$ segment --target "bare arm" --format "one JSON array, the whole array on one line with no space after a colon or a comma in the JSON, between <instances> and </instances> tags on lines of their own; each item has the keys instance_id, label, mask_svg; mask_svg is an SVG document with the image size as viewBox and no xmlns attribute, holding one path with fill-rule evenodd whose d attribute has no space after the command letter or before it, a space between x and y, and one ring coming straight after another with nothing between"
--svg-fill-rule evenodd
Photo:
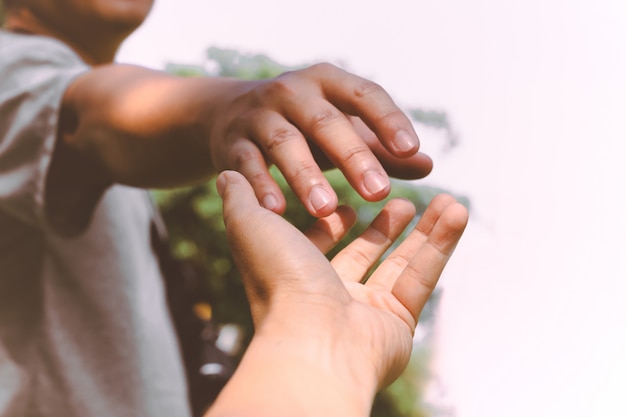
<instances>
[{"instance_id":1,"label":"bare arm","mask_svg":"<svg viewBox=\"0 0 626 417\"><path fill-rule=\"evenodd\" d=\"M251 188L239 174L226 172L218 180L218 189L223 198L226 228L237 264L242 274L255 326L255 335L237 371L208 412L207 417L323 416L362 417L369 416L374 393L393 381L405 367L409 359L418 318L440 275L462 234L467 221L467 211L450 196L442 195L434 199L412 232L371 275L365 284L361 282L369 270L415 215L415 208L405 200L391 200L361 237L355 240L329 263L322 251L328 247L321 242L335 239L320 239L319 229L315 239L309 239L278 216L258 206ZM329 236L338 236L351 220L335 221L350 214L338 210L332 217L318 220Z\"/></svg>"},{"instance_id":2,"label":"bare arm","mask_svg":"<svg viewBox=\"0 0 626 417\"><path fill-rule=\"evenodd\" d=\"M418 153L419 141L410 122L380 86L328 64L321 64L303 70L290 72L270 80L248 81L220 78L181 78L134 66L112 65L99 67L79 78L72 84L65 95L59 136L61 145L71 149L68 153L87 160L89 169L79 177L99 183L114 182L143 187L169 187L199 181L225 169L236 169L248 179L264 206L280 213L285 207L285 200L267 169L268 163L277 165L308 211L319 218L335 211L337 198L322 173L322 168L337 166L352 185L368 201L380 200L390 192L388 173L403 178L419 178L427 174L432 166L429 157ZM76 173L61 167L59 179L76 177Z\"/></svg>"},{"instance_id":3,"label":"bare arm","mask_svg":"<svg viewBox=\"0 0 626 417\"><path fill-rule=\"evenodd\" d=\"M181 78L139 67L122 65L110 65L95 69L76 80L68 89L64 98L62 118L59 134L63 144L92 160L99 170L86 174L112 182L141 187L166 187L187 184L207 178L216 172L210 150L209 129L216 112L215 107L220 101L252 84L233 80L208 78Z\"/></svg>"}]
</instances>

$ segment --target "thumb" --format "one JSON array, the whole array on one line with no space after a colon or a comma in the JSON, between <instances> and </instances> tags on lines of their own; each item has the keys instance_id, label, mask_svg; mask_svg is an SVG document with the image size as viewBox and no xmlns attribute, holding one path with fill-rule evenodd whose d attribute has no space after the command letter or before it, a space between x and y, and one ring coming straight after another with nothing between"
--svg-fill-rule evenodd
<instances>
[{"instance_id":1,"label":"thumb","mask_svg":"<svg viewBox=\"0 0 626 417\"><path fill-rule=\"evenodd\" d=\"M316 300L314 304L320 304L320 297L331 302L348 302L351 298L326 257L305 235L279 215L260 206L252 187L242 175L233 171L225 171L220 174L217 181L218 191L223 200L224 221L232 256L241 274L248 299L253 320L257 328L266 318L271 306L288 305L292 313L294 308L307 313L312 306L308 301L312 296ZM278 306L275 311L281 310Z\"/></svg>"},{"instance_id":2,"label":"thumb","mask_svg":"<svg viewBox=\"0 0 626 417\"><path fill-rule=\"evenodd\" d=\"M267 234L268 230L266 226L269 222L265 220L266 212L259 204L252 187L242 175L234 171L223 171L218 177L216 182L217 190L223 202L223 218L226 228L227 239L230 247L232 256L241 274L255 325L266 315L267 309L268 296L271 292L267 282L267 276L271 271L272 263L265 267L267 256L266 250L268 246L263 243L267 241Z\"/></svg>"},{"instance_id":3,"label":"thumb","mask_svg":"<svg viewBox=\"0 0 626 417\"><path fill-rule=\"evenodd\" d=\"M224 171L219 174L216 182L217 190L223 201L223 210L224 222L228 225L230 219L236 216L244 216L254 210L260 208L259 204L252 187L245 178L239 173L235 171Z\"/></svg>"},{"instance_id":4,"label":"thumb","mask_svg":"<svg viewBox=\"0 0 626 417\"><path fill-rule=\"evenodd\" d=\"M307 246L315 248L307 238L298 230L277 214L264 208L260 205L252 187L243 175L235 171L223 171L218 177L216 184L218 192L223 200L223 216L227 234L233 255L243 269L244 274L249 267L257 264L264 264L264 270L271 270L279 264L278 259L287 257L295 251L306 251L311 250Z\"/></svg>"}]
</instances>

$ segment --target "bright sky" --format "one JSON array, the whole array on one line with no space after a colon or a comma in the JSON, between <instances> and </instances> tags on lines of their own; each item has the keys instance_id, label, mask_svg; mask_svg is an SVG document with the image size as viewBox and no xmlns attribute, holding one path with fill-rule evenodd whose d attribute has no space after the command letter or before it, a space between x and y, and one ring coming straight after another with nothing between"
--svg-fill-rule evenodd
<instances>
[{"instance_id":1,"label":"bright sky","mask_svg":"<svg viewBox=\"0 0 626 417\"><path fill-rule=\"evenodd\" d=\"M448 154L441 153L438 135L425 129L422 135L423 148L435 157L435 172L424 182L470 196L473 206L471 223L442 281L445 293L439 317L437 369L443 388L440 399L455 408L457 417L609 417L626 415L626 227L624 183L626 170L626 4L623 0L484 0L478 3L461 0L388 0L382 3L351 0L279 0L255 1L159 0L149 20L125 45L118 60L160 68L167 62L200 63L209 45L268 54L281 62L295 64L325 60L344 63L348 69L379 82L402 104L447 109L461 138L461 145Z\"/></svg>"}]
</instances>

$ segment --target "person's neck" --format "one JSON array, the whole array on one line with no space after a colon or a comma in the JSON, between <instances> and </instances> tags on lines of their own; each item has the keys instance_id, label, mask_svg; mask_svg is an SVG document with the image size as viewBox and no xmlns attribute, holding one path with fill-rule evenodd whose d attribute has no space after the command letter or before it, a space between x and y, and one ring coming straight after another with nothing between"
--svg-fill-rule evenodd
<instances>
[{"instance_id":1,"label":"person's neck","mask_svg":"<svg viewBox=\"0 0 626 417\"><path fill-rule=\"evenodd\" d=\"M67 31L62 31L52 26L46 24L26 9L21 9L8 15L4 26L5 30L13 32L52 37L59 40L67 45L71 48L88 64L93 66L111 63L113 62L118 49L125 37L120 35L119 39L109 36L99 36L92 33L86 34L78 39L78 37L69 35Z\"/></svg>"}]
</instances>

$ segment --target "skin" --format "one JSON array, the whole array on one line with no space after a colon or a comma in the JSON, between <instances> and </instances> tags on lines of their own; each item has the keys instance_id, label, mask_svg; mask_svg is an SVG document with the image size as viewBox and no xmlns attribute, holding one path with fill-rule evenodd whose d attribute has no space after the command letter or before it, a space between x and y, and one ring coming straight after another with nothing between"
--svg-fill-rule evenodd
<instances>
[{"instance_id":1,"label":"skin","mask_svg":"<svg viewBox=\"0 0 626 417\"><path fill-rule=\"evenodd\" d=\"M391 200L366 231L329 262L323 253L345 233L354 219L354 213L344 208L321 220L304 235L279 216L261 207L256 200L252 188L242 176L235 172L223 172L218 179L218 190L223 199L226 228L233 253L243 277L255 325L255 336L237 371L206 417L265 416L368 416L371 410L371 402L376 391L393 381L405 367L409 359L417 320L443 269L453 252L467 223L468 211L448 195L437 195L406 239L385 259L363 285L363 278L415 215L415 208L407 200Z\"/></svg>"},{"instance_id":2,"label":"skin","mask_svg":"<svg viewBox=\"0 0 626 417\"><path fill-rule=\"evenodd\" d=\"M57 0L53 1L39 0L17 0L8 6L7 28L55 37L72 47L88 64L95 65L112 62L115 54L121 42L141 24L147 16L153 4L153 0Z\"/></svg>"},{"instance_id":3,"label":"skin","mask_svg":"<svg viewBox=\"0 0 626 417\"><path fill-rule=\"evenodd\" d=\"M49 196L57 196L57 201L48 201L49 214L54 223L62 226L90 210L109 184L118 183L141 187L173 187L202 181L226 169L238 170L247 178L264 206L278 213L284 212L286 202L267 166L275 163L310 214L319 217L327 216L337 209L337 197L321 171L331 167L339 168L353 187L368 201L378 201L387 196L391 187L388 175L410 179L421 178L430 172L433 162L419 151L419 140L410 121L380 85L328 64L321 64L266 80L246 81L222 78L181 78L135 66L114 64L113 59L120 44L146 17L152 5L149 0L58 0L24 0L22 5L10 9L6 26L11 30L55 37L67 43L94 69L76 79L69 87L63 99L58 142L48 181Z\"/></svg>"},{"instance_id":4,"label":"skin","mask_svg":"<svg viewBox=\"0 0 626 417\"><path fill-rule=\"evenodd\" d=\"M411 123L381 86L329 64L321 64L266 80L246 81L222 78L179 78L164 73L112 62L120 43L145 19L153 3L145 0L23 0L9 10L6 28L14 31L54 37L70 45L93 69L73 81L63 97L57 144L47 179L47 210L52 225L63 231L77 232L105 189L115 183L144 187L170 187L202 181L222 171L217 184L224 203L225 222L230 244L245 283L257 332L238 369L206 416L211 417L268 416L368 416L374 393L398 376L409 359L417 319L467 224L467 211L446 194L435 198L407 239L362 283L377 260L413 218L416 209L406 200L391 200L363 235L329 262L324 255L347 231L356 218L352 209L337 206L337 197L321 172L330 167L338 167L353 187L368 201L382 200L391 191L388 175L410 179L425 177L433 167L430 159L419 152L419 141ZM278 215L285 210L285 199L267 168L275 163L311 215L321 218L311 229L301 233Z\"/></svg>"}]
</instances>

